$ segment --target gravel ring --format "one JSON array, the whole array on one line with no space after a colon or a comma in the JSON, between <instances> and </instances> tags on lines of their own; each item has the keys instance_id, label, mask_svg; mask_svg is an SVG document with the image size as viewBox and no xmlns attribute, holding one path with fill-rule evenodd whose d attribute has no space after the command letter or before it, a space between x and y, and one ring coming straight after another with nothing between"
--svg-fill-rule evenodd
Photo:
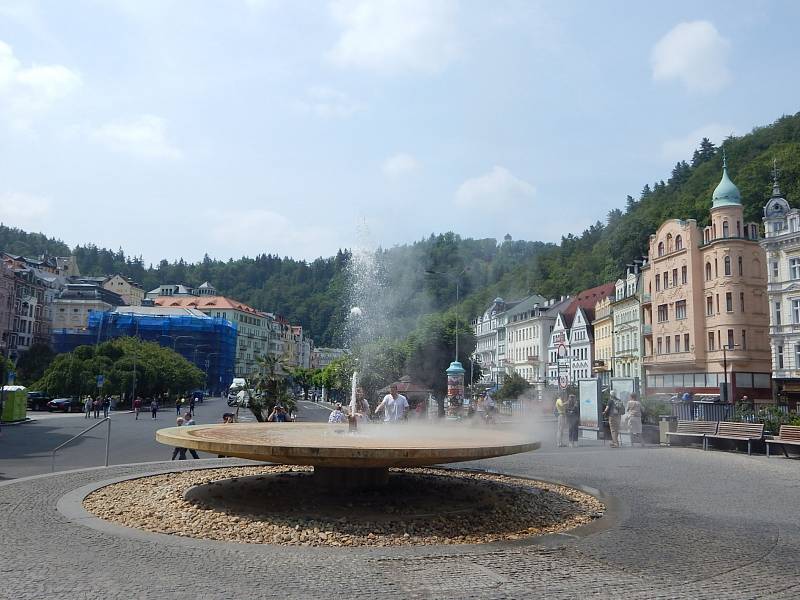
<instances>
[{"instance_id":1,"label":"gravel ring","mask_svg":"<svg viewBox=\"0 0 800 600\"><path fill-rule=\"evenodd\" d=\"M399 513L396 520L370 522L312 519L282 515L232 515L217 509L200 506L185 499L184 495L191 487L234 478L286 473L309 472L311 468L284 466L259 466L193 470L148 476L115 483L101 488L86 496L82 504L88 512L102 519L128 527L177 536L241 543L320 547L407 546L478 544L510 540L522 540L548 534L561 533L591 522L604 515L605 506L595 497L570 487L546 482L499 474L428 468L391 470L395 473L436 478L438 484L446 483L446 478L483 483L500 489L506 502L472 514L466 519L461 515L442 515L430 518L409 520Z\"/></svg>"}]
</instances>

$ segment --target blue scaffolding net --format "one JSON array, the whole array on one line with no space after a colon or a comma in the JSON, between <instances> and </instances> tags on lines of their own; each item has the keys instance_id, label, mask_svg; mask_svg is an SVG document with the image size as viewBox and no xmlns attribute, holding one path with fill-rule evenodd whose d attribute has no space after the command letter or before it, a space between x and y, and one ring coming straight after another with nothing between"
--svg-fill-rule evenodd
<instances>
[{"instance_id":1,"label":"blue scaffolding net","mask_svg":"<svg viewBox=\"0 0 800 600\"><path fill-rule=\"evenodd\" d=\"M53 334L53 348L58 353L69 352L82 345L91 345L126 336L137 337L143 340L156 342L165 347L171 348L206 373L206 388L212 393L218 393L228 388L233 380L236 347L237 329L236 324L223 318L182 314L170 315L90 311L87 329L54 329Z\"/></svg>"}]
</instances>

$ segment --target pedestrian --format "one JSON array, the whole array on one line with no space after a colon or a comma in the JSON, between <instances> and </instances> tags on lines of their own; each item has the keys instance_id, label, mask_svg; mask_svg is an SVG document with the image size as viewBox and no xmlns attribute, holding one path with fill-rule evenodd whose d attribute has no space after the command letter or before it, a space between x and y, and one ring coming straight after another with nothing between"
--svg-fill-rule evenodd
<instances>
[{"instance_id":1,"label":"pedestrian","mask_svg":"<svg viewBox=\"0 0 800 600\"><path fill-rule=\"evenodd\" d=\"M363 389L359 387L357 390L355 398L352 399L348 407L349 413L351 416L355 417L359 424L363 424L368 420L370 412L370 408Z\"/></svg>"},{"instance_id":2,"label":"pedestrian","mask_svg":"<svg viewBox=\"0 0 800 600\"><path fill-rule=\"evenodd\" d=\"M619 448L619 432L622 409L621 402L615 392L611 392L609 400L603 414L608 420L612 439L611 446L613 448Z\"/></svg>"},{"instance_id":3,"label":"pedestrian","mask_svg":"<svg viewBox=\"0 0 800 600\"><path fill-rule=\"evenodd\" d=\"M133 405L135 416L135 420L138 420L142 403L142 402L141 398L137 397L134 401Z\"/></svg>"},{"instance_id":4,"label":"pedestrian","mask_svg":"<svg viewBox=\"0 0 800 600\"><path fill-rule=\"evenodd\" d=\"M189 409L192 414L194 414L197 397L193 395L190 401L189 405Z\"/></svg>"},{"instance_id":5,"label":"pedestrian","mask_svg":"<svg viewBox=\"0 0 800 600\"><path fill-rule=\"evenodd\" d=\"M276 404L269 416L268 415L267 421L272 422L287 422L288 418L286 410L282 405Z\"/></svg>"},{"instance_id":6,"label":"pedestrian","mask_svg":"<svg viewBox=\"0 0 800 600\"><path fill-rule=\"evenodd\" d=\"M110 397L105 397L102 403L103 412L104 418L108 418L110 409L111 401Z\"/></svg>"},{"instance_id":7,"label":"pedestrian","mask_svg":"<svg viewBox=\"0 0 800 600\"><path fill-rule=\"evenodd\" d=\"M337 403L334 408L334 410L330 413L328 421L329 424L339 424L343 423L347 421L347 417L342 410L342 406L341 403Z\"/></svg>"},{"instance_id":8,"label":"pedestrian","mask_svg":"<svg viewBox=\"0 0 800 600\"><path fill-rule=\"evenodd\" d=\"M91 397L87 397L84 402L84 406L85 416L86 419L91 418L92 406L92 399Z\"/></svg>"},{"instance_id":9,"label":"pedestrian","mask_svg":"<svg viewBox=\"0 0 800 600\"><path fill-rule=\"evenodd\" d=\"M566 408L566 404L560 397L556 399L555 405L557 416L557 428L556 437L557 447L564 447L564 433L567 425Z\"/></svg>"},{"instance_id":10,"label":"pedestrian","mask_svg":"<svg viewBox=\"0 0 800 600\"><path fill-rule=\"evenodd\" d=\"M157 419L158 406L158 402L154 397L151 401L150 405L151 415L153 419Z\"/></svg>"},{"instance_id":11,"label":"pedestrian","mask_svg":"<svg viewBox=\"0 0 800 600\"><path fill-rule=\"evenodd\" d=\"M179 398L181 399L176 399L176 414L179 416L181 414L181 410L184 403L185 403L185 399L183 398Z\"/></svg>"},{"instance_id":12,"label":"pedestrian","mask_svg":"<svg viewBox=\"0 0 800 600\"><path fill-rule=\"evenodd\" d=\"M576 395L569 394L565 411L567 419L569 443L570 447L578 447L579 419L579 404L575 396Z\"/></svg>"},{"instance_id":13,"label":"pedestrian","mask_svg":"<svg viewBox=\"0 0 800 600\"><path fill-rule=\"evenodd\" d=\"M642 407L639 401L636 393L631 393L630 398L627 404L626 411L628 425L631 436L631 445L632 447L637 439L643 448L644 444L642 436Z\"/></svg>"},{"instance_id":14,"label":"pedestrian","mask_svg":"<svg viewBox=\"0 0 800 600\"><path fill-rule=\"evenodd\" d=\"M186 448L178 447L174 447L171 460L175 460L177 455L178 460L186 460ZM179 416L176 420L177 427L180 427L184 425L184 419Z\"/></svg>"},{"instance_id":15,"label":"pedestrian","mask_svg":"<svg viewBox=\"0 0 800 600\"><path fill-rule=\"evenodd\" d=\"M184 421L183 426L192 426L196 424L191 413L187 412L184 417ZM200 459L195 449L187 449L194 459Z\"/></svg>"},{"instance_id":16,"label":"pedestrian","mask_svg":"<svg viewBox=\"0 0 800 600\"><path fill-rule=\"evenodd\" d=\"M93 400L93 407L94 417L95 419L99 418L99 415L101 406L101 402L99 398L97 398Z\"/></svg>"},{"instance_id":17,"label":"pedestrian","mask_svg":"<svg viewBox=\"0 0 800 600\"><path fill-rule=\"evenodd\" d=\"M375 409L375 415L382 411L384 414L384 422L396 422L405 419L409 406L408 402L405 396L398 393L396 384L391 384L389 393L385 395L381 402Z\"/></svg>"}]
</instances>

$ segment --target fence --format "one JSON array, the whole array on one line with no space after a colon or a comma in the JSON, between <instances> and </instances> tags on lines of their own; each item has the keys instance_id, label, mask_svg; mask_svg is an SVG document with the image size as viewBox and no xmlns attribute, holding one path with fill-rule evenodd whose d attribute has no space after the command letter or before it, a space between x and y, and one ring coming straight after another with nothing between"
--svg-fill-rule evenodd
<instances>
[{"instance_id":1,"label":"fence","mask_svg":"<svg viewBox=\"0 0 800 600\"><path fill-rule=\"evenodd\" d=\"M729 404L701 402L680 402L672 404L672 415L680 420L693 421L729 421L733 419L734 411L733 406Z\"/></svg>"}]
</instances>

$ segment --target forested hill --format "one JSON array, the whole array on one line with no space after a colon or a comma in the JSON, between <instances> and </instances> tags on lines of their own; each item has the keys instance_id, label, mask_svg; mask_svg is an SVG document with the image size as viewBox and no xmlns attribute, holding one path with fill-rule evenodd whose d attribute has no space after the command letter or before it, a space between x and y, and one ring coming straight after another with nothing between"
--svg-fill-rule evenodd
<instances>
[{"instance_id":1,"label":"forested hill","mask_svg":"<svg viewBox=\"0 0 800 600\"><path fill-rule=\"evenodd\" d=\"M649 236L667 218L695 218L701 226L707 223L712 193L721 176L722 152L707 140L701 140L693 156L675 165L667 180L646 185L637 196L620 197L621 209L615 209L580 235L566 234L558 245L521 241L474 240L451 233L434 235L414 243L378 251L378 258L386 280L396 298L388 317L391 335L401 335L414 327L420 315L451 309L456 298L452 278L426 275L425 270L457 273L466 268L462 278L462 316L476 316L494 296L517 298L534 291L547 297L566 295L620 277L628 263L645 253ZM91 245L74 248L82 274L120 273L141 282L147 290L161 283L184 283L196 286L208 279L222 292L261 309L280 313L303 325L319 345L338 344L347 307L347 265L351 255L342 249L335 256L306 262L263 253L257 257L223 261L207 257L199 263L161 261L158 265L145 266L141 259ZM761 221L761 210L771 190L772 159L776 159L780 172L780 186L791 204L797 206L800 200L800 112L725 142L730 175L742 193L746 220ZM69 250L61 241L0 226L0 250L26 255L63 254Z\"/></svg>"}]
</instances>

